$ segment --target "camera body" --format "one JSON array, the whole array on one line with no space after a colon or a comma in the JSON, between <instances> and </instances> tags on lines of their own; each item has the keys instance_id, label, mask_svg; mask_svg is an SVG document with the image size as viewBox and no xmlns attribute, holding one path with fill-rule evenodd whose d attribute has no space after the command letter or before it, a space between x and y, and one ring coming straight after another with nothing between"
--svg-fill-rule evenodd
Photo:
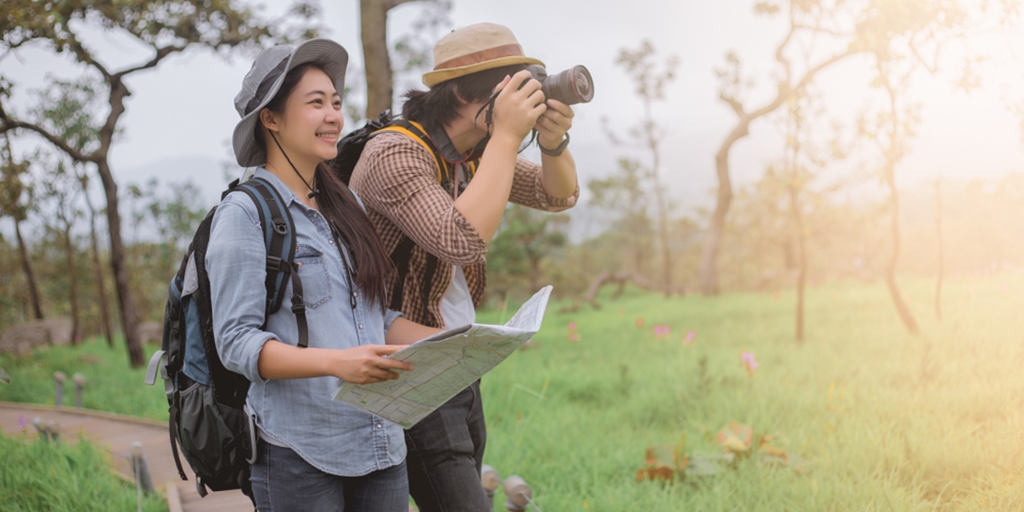
<instances>
[{"instance_id":1,"label":"camera body","mask_svg":"<svg viewBox=\"0 0 1024 512\"><path fill-rule=\"evenodd\" d=\"M544 67L539 65L530 65L525 68L531 73L531 77L541 83L543 93L546 99L555 99L567 105L590 102L594 95L594 83L589 71L583 65L578 65L553 75L549 75Z\"/></svg>"}]
</instances>

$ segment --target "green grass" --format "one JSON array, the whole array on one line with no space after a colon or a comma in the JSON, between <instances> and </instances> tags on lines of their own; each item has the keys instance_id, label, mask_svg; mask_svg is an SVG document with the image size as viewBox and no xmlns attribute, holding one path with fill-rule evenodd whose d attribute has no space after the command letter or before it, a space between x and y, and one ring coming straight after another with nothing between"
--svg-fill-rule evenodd
<instances>
[{"instance_id":1,"label":"green grass","mask_svg":"<svg viewBox=\"0 0 1024 512\"><path fill-rule=\"evenodd\" d=\"M545 511L785 510L842 511L1024 510L1024 371L1024 273L1003 274L952 280L945 286L942 323L935 320L931 282L906 280L901 284L924 333L916 338L904 332L883 284L836 284L813 289L808 296L807 341L799 346L793 340L794 293L670 298L634 293L599 309L559 315L553 303L533 349L519 351L483 379L483 390L489 432L486 461L503 475L520 474L532 485L537 504ZM804 475L787 468L762 467L750 459L719 475L670 483L634 481L647 446L674 442L685 432L691 454L720 453L713 434L732 420L752 425L757 433L781 435L777 445L810 461ZM754 351L761 365L752 379L739 362L742 350ZM655 340L651 327L658 322L672 326L671 340ZM568 322L576 321L582 340L569 343ZM689 329L697 332L695 344L686 348L680 339ZM480 321L499 321L499 312L480 314ZM503 496L499 492L495 509L503 509ZM637 317L644 318L644 329L635 327Z\"/></svg>"},{"instance_id":2,"label":"green grass","mask_svg":"<svg viewBox=\"0 0 1024 512\"><path fill-rule=\"evenodd\" d=\"M29 355L19 356L8 354L0 354L0 366L11 375L10 385L0 385L0 401L6 401L53 405L55 401L55 383L52 376L55 371L62 371L69 377L64 386L64 406L72 406L74 402L74 385L70 378L76 373L82 374L87 380L83 393L83 408L98 410L158 420L168 420L168 409L161 381L154 386L143 386L146 368L131 369L128 364L127 352L122 340L117 340L112 350L104 341L90 339L75 347L66 346L41 348ZM146 361L160 346L153 344L144 346Z\"/></svg>"},{"instance_id":3,"label":"green grass","mask_svg":"<svg viewBox=\"0 0 1024 512\"><path fill-rule=\"evenodd\" d=\"M793 342L793 293L670 298L631 291L600 309L560 315L552 303L536 348L521 350L485 377L483 387L489 430L486 461L504 476L519 474L533 486L536 503L545 511L884 511L1024 510L1024 313L1024 272L1006 273L948 280L944 291L943 320L938 322L932 309L933 283L921 280L901 280L908 301L922 328L921 336L909 336L899 322L883 283L849 283L821 286L808 292L807 340L802 346ZM0 356L0 366L11 374L12 384L0 387L0 400L53 403L53 370L87 375L86 407L157 419L167 418L162 388L142 386L143 370L128 370L124 350L89 342L78 348L50 348L25 357ZM807 471L764 467L749 459L715 476L667 483L634 481L649 445L675 442L685 432L691 455L718 453L713 434L731 421L750 424L760 434L779 434L778 446L807 460ZM743 350L754 351L762 366L748 378L738 358ZM672 326L671 340L655 340L651 328L656 322ZM569 343L568 322L576 321L582 340ZM498 322L501 311L484 311L479 321ZM680 339L691 329L698 335L689 348ZM503 510L504 495L498 493L495 510ZM637 316L644 318L644 329L634 326ZM66 405L74 398L69 384Z\"/></svg>"},{"instance_id":4,"label":"green grass","mask_svg":"<svg viewBox=\"0 0 1024 512\"><path fill-rule=\"evenodd\" d=\"M137 489L133 484L123 480L111 471L111 462L103 451L82 439L72 445L62 443L50 443L39 440L31 441L0 435L0 451L3 455L3 462L0 466L0 509L6 512L49 511L56 512L105 511L137 511ZM166 511L167 507L159 495L144 496L141 505L144 511Z\"/></svg>"}]
</instances>

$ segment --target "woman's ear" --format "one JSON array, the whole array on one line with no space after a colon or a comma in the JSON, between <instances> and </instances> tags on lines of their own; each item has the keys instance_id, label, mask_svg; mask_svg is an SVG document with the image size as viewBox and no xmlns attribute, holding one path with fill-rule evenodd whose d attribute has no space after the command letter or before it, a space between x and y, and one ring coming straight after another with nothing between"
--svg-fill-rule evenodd
<instances>
[{"instance_id":1,"label":"woman's ear","mask_svg":"<svg viewBox=\"0 0 1024 512\"><path fill-rule=\"evenodd\" d=\"M279 129L277 117L268 109L265 108L260 111L259 115L259 119L264 128L270 131L279 132Z\"/></svg>"}]
</instances>

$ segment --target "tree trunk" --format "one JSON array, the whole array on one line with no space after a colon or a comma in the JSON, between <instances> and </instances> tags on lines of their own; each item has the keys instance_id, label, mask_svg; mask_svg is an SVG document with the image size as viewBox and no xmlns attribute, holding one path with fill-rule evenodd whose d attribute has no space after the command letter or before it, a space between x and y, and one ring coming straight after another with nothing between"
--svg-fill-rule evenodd
<instances>
[{"instance_id":1,"label":"tree trunk","mask_svg":"<svg viewBox=\"0 0 1024 512\"><path fill-rule=\"evenodd\" d=\"M18 244L19 256L21 260L22 268L25 274L34 316L38 320L44 319L37 285L24 241L20 229L20 220L15 213L14 219L16 238Z\"/></svg>"},{"instance_id":2,"label":"tree trunk","mask_svg":"<svg viewBox=\"0 0 1024 512\"><path fill-rule=\"evenodd\" d=\"M64 240L67 269L69 275L70 293L70 300L72 320L72 324L70 344L73 346L78 344L81 339L81 328L79 304L77 299L78 293L77 272L75 264L74 249L70 231L71 227L69 225L65 227L63 235Z\"/></svg>"},{"instance_id":3,"label":"tree trunk","mask_svg":"<svg viewBox=\"0 0 1024 512\"><path fill-rule=\"evenodd\" d=\"M935 187L937 206L936 222L937 242L937 248L938 264L936 284L935 301L934 306L937 319L941 322L941 296L944 274L944 248L942 232L942 199L939 180L936 180Z\"/></svg>"},{"instance_id":4,"label":"tree trunk","mask_svg":"<svg viewBox=\"0 0 1024 512\"><path fill-rule=\"evenodd\" d=\"M897 284L895 275L900 249L899 214L898 192L895 183L893 166L890 162L886 171L886 180L891 196L891 223L890 228L892 240L892 244L889 261L885 270L885 277L887 286L900 318L910 333L916 335L919 331L918 326L903 299Z\"/></svg>"},{"instance_id":5,"label":"tree trunk","mask_svg":"<svg viewBox=\"0 0 1024 512\"><path fill-rule=\"evenodd\" d=\"M542 258L539 256L529 256L529 264L530 270L528 279L531 293L535 293L539 288L539 284L541 276L540 262Z\"/></svg>"},{"instance_id":6,"label":"tree trunk","mask_svg":"<svg viewBox=\"0 0 1024 512\"><path fill-rule=\"evenodd\" d=\"M366 119L376 119L381 111L392 108L393 88L393 77L387 45L387 12L391 7L393 2L388 0L360 0L361 35L367 92L367 101L365 115Z\"/></svg>"},{"instance_id":7,"label":"tree trunk","mask_svg":"<svg viewBox=\"0 0 1024 512\"><path fill-rule=\"evenodd\" d=\"M797 262L798 268L796 314L795 324L796 339L799 344L804 342L805 292L807 268L806 255L806 242L799 199L799 191L796 183L789 186L791 213L797 238Z\"/></svg>"},{"instance_id":8,"label":"tree trunk","mask_svg":"<svg viewBox=\"0 0 1024 512\"><path fill-rule=\"evenodd\" d=\"M716 206L711 219L702 256L699 279L701 292L706 295L716 295L720 292L717 269L718 258L724 233L725 222L731 202L733 196L728 158L732 145L738 140L747 135L750 118L742 118L739 123L725 140L716 156L716 172L719 184L717 192Z\"/></svg>"},{"instance_id":9,"label":"tree trunk","mask_svg":"<svg viewBox=\"0 0 1024 512\"><path fill-rule=\"evenodd\" d=\"M114 347L112 327L108 302L105 287L105 281L100 254L98 238L95 225L96 212L88 196L88 192L83 186L83 191L90 214L90 241L94 271L96 278L98 296L101 313L101 322L104 335L110 348Z\"/></svg>"},{"instance_id":10,"label":"tree trunk","mask_svg":"<svg viewBox=\"0 0 1024 512\"><path fill-rule=\"evenodd\" d=\"M121 221L118 208L117 186L113 178L105 157L98 162L98 169L104 188L107 204L106 210L109 230L111 257L111 265L118 297L118 301L121 312L122 327L129 354L129 360L132 367L142 367L145 362L141 343L138 336L137 327L138 322L130 288L128 272L125 259L125 250L121 236Z\"/></svg>"}]
</instances>

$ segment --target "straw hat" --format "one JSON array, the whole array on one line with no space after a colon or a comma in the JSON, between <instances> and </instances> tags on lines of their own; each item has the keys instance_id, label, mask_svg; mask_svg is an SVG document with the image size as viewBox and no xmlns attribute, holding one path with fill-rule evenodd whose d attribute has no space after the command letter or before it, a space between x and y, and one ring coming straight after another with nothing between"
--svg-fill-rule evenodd
<instances>
[{"instance_id":1,"label":"straw hat","mask_svg":"<svg viewBox=\"0 0 1024 512\"><path fill-rule=\"evenodd\" d=\"M433 50L435 64L433 70L424 74L422 80L427 87L432 87L442 82L484 70L516 64L534 64L544 66L543 62L526 56L511 30L504 26L491 23L479 23L455 30L438 41Z\"/></svg>"},{"instance_id":2,"label":"straw hat","mask_svg":"<svg viewBox=\"0 0 1024 512\"><path fill-rule=\"evenodd\" d=\"M265 108L278 92L288 72L304 63L315 62L322 63L326 71L331 77L337 90L343 92L348 55L345 49L336 42L325 39L313 39L304 42L295 47L281 45L272 47L262 51L256 58L250 70L243 80L242 88L234 100L235 107L241 117L233 132L232 143L237 162L241 167L251 167L266 164L266 153L255 141L255 128L260 111Z\"/></svg>"}]
</instances>

